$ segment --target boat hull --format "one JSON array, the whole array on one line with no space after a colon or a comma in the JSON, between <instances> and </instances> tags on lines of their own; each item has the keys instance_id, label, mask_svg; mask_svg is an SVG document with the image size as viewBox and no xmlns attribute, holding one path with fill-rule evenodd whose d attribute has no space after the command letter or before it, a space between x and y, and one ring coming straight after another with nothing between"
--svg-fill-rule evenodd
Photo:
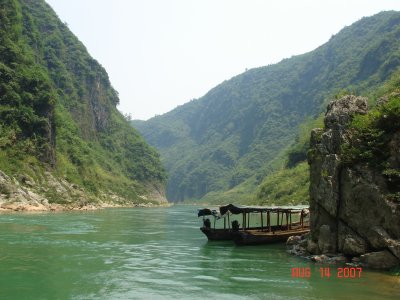
<instances>
[{"instance_id":1,"label":"boat hull","mask_svg":"<svg viewBox=\"0 0 400 300\"><path fill-rule=\"evenodd\" d=\"M214 241L221 240L234 240L235 237L237 233L237 231L234 231L230 229L218 229L202 227L199 229L207 236L208 240Z\"/></svg>"},{"instance_id":2,"label":"boat hull","mask_svg":"<svg viewBox=\"0 0 400 300\"><path fill-rule=\"evenodd\" d=\"M305 228L303 229L294 230L280 231L273 232L255 231L242 231L236 232L234 240L235 244L240 246L247 245L256 245L265 244L278 243L282 243L286 242L289 237L292 236L301 235L309 232L309 228Z\"/></svg>"},{"instance_id":3,"label":"boat hull","mask_svg":"<svg viewBox=\"0 0 400 300\"><path fill-rule=\"evenodd\" d=\"M208 240L212 241L225 240L233 240L237 239L240 233L247 232L259 232L265 229L265 226L264 228L260 227L251 227L243 231L243 229L235 230L231 229L213 228L206 227L202 226L204 227L200 227L200 230L207 236ZM271 230L274 231L280 230L281 226L275 225L276 226L271 226Z\"/></svg>"}]
</instances>

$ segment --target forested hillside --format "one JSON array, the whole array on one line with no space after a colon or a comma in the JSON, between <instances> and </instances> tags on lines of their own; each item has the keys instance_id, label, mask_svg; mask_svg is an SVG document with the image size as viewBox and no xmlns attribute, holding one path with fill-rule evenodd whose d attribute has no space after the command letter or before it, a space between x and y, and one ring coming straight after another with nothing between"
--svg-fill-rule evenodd
<instances>
[{"instance_id":1,"label":"forested hillside","mask_svg":"<svg viewBox=\"0 0 400 300\"><path fill-rule=\"evenodd\" d=\"M50 202L69 203L76 201L96 201L101 199L124 203L137 203L151 200L149 195L156 192L162 198L166 176L158 155L129 124L118 111L116 107L119 101L117 92L113 88L103 67L89 55L83 44L71 33L66 24L62 23L52 9L42 0L3 0L0 5L0 167L3 172L3 178L15 178L0 185L1 201L11 201L18 189L12 186L12 180L18 186L27 183L37 193L43 196Z\"/></svg>"},{"instance_id":2,"label":"forested hillside","mask_svg":"<svg viewBox=\"0 0 400 300\"><path fill-rule=\"evenodd\" d=\"M400 12L381 12L374 16L364 18L345 28L335 35L325 44L311 52L284 60L277 64L250 70L222 83L208 92L205 96L181 106L164 115L155 117L145 122L134 120L133 125L141 132L149 143L159 149L169 175L167 194L170 200L179 201L186 199L200 199L216 201L262 202L270 191L270 186L276 186L279 179L274 183L269 175L279 176L275 171L284 172L282 177L287 179L293 170L305 178L297 183L303 186L303 191L287 191L287 200L294 195L298 203L302 197L308 197L307 184L308 169L304 163L298 166L306 158L304 144L295 139L299 137L300 125L312 124L325 108L325 104L336 96L346 92L365 95L387 80L400 64ZM286 166L297 168L280 170ZM286 180L288 189L293 186ZM262 181L263 188L257 188Z\"/></svg>"}]
</instances>

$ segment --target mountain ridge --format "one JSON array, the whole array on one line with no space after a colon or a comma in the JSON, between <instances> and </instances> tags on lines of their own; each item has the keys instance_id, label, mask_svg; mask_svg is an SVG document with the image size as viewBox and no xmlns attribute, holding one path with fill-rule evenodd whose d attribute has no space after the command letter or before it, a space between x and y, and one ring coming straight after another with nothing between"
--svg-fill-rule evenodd
<instances>
[{"instance_id":1,"label":"mountain ridge","mask_svg":"<svg viewBox=\"0 0 400 300\"><path fill-rule=\"evenodd\" d=\"M167 190L168 199L177 201L204 198L214 193L218 195L241 186L248 193L252 193L265 176L280 168L285 163L277 158L293 144L299 126L309 117L314 118L318 116L329 99L345 90L363 94L367 93L389 78L400 64L400 59L398 38L400 34L400 13L389 11L366 17L343 29L326 43L310 52L283 60L276 64L249 70L222 83L211 90L199 99L191 101L167 113L144 122L133 122L134 126L140 131L148 142L159 150L169 175Z\"/></svg>"}]
</instances>

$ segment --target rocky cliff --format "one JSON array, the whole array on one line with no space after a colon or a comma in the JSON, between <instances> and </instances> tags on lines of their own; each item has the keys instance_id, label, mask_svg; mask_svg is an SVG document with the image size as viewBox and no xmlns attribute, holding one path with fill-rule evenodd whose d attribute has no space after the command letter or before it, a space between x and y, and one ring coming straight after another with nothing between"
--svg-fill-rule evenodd
<instances>
[{"instance_id":1,"label":"rocky cliff","mask_svg":"<svg viewBox=\"0 0 400 300\"><path fill-rule=\"evenodd\" d=\"M393 185L393 178L389 176L369 160L348 160L348 145L357 144L358 139L350 125L353 118L357 115L365 115L368 111L368 106L365 98L353 96L346 96L338 100L331 102L328 106L324 121L325 128L312 130L308 159L310 166L310 188L311 232L307 247L308 252L315 254L334 254L341 253L349 260L373 268L380 268L387 269L400 264L400 203L393 195L393 189L399 189L398 183ZM400 131L386 133L386 142L380 146L386 149L385 166L394 173L398 172L400 165ZM388 117L382 114L383 119ZM380 136L386 132L381 131Z\"/></svg>"},{"instance_id":2,"label":"rocky cliff","mask_svg":"<svg viewBox=\"0 0 400 300\"><path fill-rule=\"evenodd\" d=\"M85 47L61 20L44 0L4 0L0 4L0 209L47 209L58 206L79 207L110 205L148 205L166 202L164 190L166 174L156 151L146 143L137 131L133 129L118 110L118 94L112 86L106 71L87 51Z\"/></svg>"}]
</instances>

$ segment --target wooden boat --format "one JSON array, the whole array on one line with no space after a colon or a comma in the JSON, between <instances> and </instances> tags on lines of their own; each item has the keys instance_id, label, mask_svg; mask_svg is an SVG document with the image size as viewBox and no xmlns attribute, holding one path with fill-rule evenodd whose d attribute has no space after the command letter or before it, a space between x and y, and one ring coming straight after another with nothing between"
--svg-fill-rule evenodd
<instances>
[{"instance_id":1,"label":"wooden boat","mask_svg":"<svg viewBox=\"0 0 400 300\"><path fill-rule=\"evenodd\" d=\"M235 244L240 246L247 245L255 245L275 243L285 243L290 236L302 235L310 231L309 226L303 228L299 227L288 230L267 231L253 230L249 230L238 232L237 233L234 239Z\"/></svg>"},{"instance_id":2,"label":"wooden boat","mask_svg":"<svg viewBox=\"0 0 400 300\"><path fill-rule=\"evenodd\" d=\"M219 211L216 209L200 209L198 213L198 217L203 217L203 225L200 229L207 237L210 241L221 240L234 240L237 245L250 245L280 242L285 242L289 236L303 234L309 231L308 222L304 220L308 214L308 209L306 206L288 207L264 207L242 206L237 206L231 204L219 207ZM261 226L253 227L250 226L250 215L259 214L261 223ZM242 224L241 228L237 220L233 221L231 227L230 219L230 215L238 215L242 214ZM224 224L223 228L216 228L216 221L223 219ZM292 214L300 215L300 220L296 222L292 222ZM277 218L277 223L272 226L272 214L276 214ZM211 222L208 216L214 217L213 228ZM263 222L266 214L266 223ZM284 223L284 216L286 216L286 222Z\"/></svg>"},{"instance_id":3,"label":"wooden boat","mask_svg":"<svg viewBox=\"0 0 400 300\"><path fill-rule=\"evenodd\" d=\"M307 207L271 207L264 210L266 211L259 212L262 214L263 212L267 214L267 224L260 229L253 230L252 228L246 228L243 230L236 233L234 240L235 244L240 246L247 245L255 245L275 243L284 243L291 236L301 235L310 232L309 221L305 219L310 215ZM271 224L271 214L276 214L277 225L272 226ZM292 215L300 213L300 220L297 222L292 222Z\"/></svg>"}]
</instances>

